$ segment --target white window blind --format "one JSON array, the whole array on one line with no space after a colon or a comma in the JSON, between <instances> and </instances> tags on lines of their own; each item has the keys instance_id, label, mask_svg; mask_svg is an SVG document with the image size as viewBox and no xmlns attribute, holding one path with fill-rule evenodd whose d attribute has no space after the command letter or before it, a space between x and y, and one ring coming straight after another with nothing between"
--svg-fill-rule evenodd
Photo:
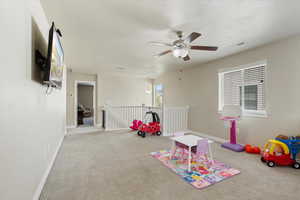
<instances>
[{"instance_id":1,"label":"white window blind","mask_svg":"<svg viewBox=\"0 0 300 200\"><path fill-rule=\"evenodd\" d=\"M256 67L247 69L244 70L244 85L246 86L245 89L245 102L253 100L252 101L256 100L257 104L257 109L255 110L261 111L265 110L265 66L260 66ZM246 89L248 86L248 88L251 86L256 86L256 99L254 99L255 95L255 91L251 93L251 90L249 93ZM247 104L245 104L245 109L247 109Z\"/></svg>"},{"instance_id":2,"label":"white window blind","mask_svg":"<svg viewBox=\"0 0 300 200\"><path fill-rule=\"evenodd\" d=\"M243 69L232 71L227 72L223 72L219 74L220 80L219 86L222 91L220 91L219 105L222 108L218 108L221 110L224 105L240 105L244 111L251 111L252 113L265 111L265 65L258 65L260 66L251 67Z\"/></svg>"},{"instance_id":3,"label":"white window blind","mask_svg":"<svg viewBox=\"0 0 300 200\"><path fill-rule=\"evenodd\" d=\"M240 93L240 86L242 86L242 71L235 71L233 72L229 72L224 74L224 105L240 105L240 98L241 100Z\"/></svg>"}]
</instances>

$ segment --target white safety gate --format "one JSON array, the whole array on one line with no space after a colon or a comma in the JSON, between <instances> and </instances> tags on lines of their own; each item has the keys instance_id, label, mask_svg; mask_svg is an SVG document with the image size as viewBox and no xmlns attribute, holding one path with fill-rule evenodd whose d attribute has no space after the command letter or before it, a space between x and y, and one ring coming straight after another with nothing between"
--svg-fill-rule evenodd
<instances>
[{"instance_id":1,"label":"white safety gate","mask_svg":"<svg viewBox=\"0 0 300 200\"><path fill-rule=\"evenodd\" d=\"M164 136L170 136L177 132L184 131L188 130L188 113L189 107L167 107L163 109L159 107L135 106L110 106L106 105L104 108L105 112L105 130L113 130L128 129L132 125L132 121L136 119L137 120L142 120L144 116L147 111L152 111L157 112L161 120L162 130Z\"/></svg>"},{"instance_id":2,"label":"white safety gate","mask_svg":"<svg viewBox=\"0 0 300 200\"><path fill-rule=\"evenodd\" d=\"M168 107L164 108L163 121L163 135L166 136L172 136L174 133L188 130L188 115L189 107L187 106L185 107Z\"/></svg>"}]
</instances>

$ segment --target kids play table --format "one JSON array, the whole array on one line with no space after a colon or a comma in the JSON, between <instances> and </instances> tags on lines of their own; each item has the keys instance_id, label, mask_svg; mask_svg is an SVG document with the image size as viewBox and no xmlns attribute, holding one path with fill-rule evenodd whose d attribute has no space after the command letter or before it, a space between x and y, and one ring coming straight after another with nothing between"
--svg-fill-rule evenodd
<instances>
[{"instance_id":1,"label":"kids play table","mask_svg":"<svg viewBox=\"0 0 300 200\"><path fill-rule=\"evenodd\" d=\"M172 141L172 146L170 154L170 159L171 159L175 152L176 146L176 142L186 145L188 148L188 170L190 173L191 169L191 150L193 146L197 146L198 139L199 140L203 139L203 138L198 136L192 135L184 135L182 136L174 137L170 138ZM212 157L211 144L214 141L209 140L209 150L211 159L213 159Z\"/></svg>"}]
</instances>

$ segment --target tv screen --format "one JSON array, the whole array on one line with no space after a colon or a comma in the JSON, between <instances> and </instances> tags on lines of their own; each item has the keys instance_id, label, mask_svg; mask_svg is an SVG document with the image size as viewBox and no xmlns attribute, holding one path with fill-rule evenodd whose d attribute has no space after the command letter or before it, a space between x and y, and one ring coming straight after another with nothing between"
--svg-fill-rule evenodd
<instances>
[{"instance_id":1,"label":"tv screen","mask_svg":"<svg viewBox=\"0 0 300 200\"><path fill-rule=\"evenodd\" d=\"M60 31L56 29L56 28L53 22L49 32L48 51L46 63L46 70L44 76L44 83L53 87L57 88L61 88L63 79L64 61L64 53L60 39L61 35Z\"/></svg>"}]
</instances>

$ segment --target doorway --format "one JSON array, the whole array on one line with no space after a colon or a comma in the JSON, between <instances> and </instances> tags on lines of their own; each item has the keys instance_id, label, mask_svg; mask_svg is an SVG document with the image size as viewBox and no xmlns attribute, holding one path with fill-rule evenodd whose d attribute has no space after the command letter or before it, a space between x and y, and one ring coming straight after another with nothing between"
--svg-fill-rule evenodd
<instances>
[{"instance_id":1,"label":"doorway","mask_svg":"<svg viewBox=\"0 0 300 200\"><path fill-rule=\"evenodd\" d=\"M96 99L96 92L95 85L96 85L94 81L75 81L75 108L74 112L75 116L75 123L76 127L93 127L95 126L96 116L96 105L95 107Z\"/></svg>"}]
</instances>

